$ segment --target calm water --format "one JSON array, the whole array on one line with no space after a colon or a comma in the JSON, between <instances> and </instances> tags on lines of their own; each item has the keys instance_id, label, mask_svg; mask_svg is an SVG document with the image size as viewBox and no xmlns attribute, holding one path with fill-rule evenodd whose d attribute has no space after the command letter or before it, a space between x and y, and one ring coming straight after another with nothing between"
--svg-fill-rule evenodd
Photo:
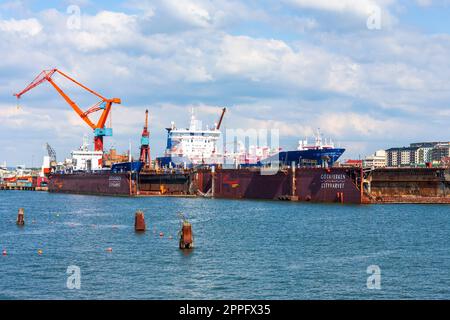
<instances>
[{"instance_id":1,"label":"calm water","mask_svg":"<svg viewBox=\"0 0 450 320\"><path fill-rule=\"evenodd\" d=\"M0 191L0 249L8 252L7 256L0 256L0 299L282 299L418 299L450 299L450 205L396 205L358 206L325 205L262 201L236 201L199 199L149 198L135 199L12 191ZM193 224L196 248L189 255L179 251L176 235L181 225L176 212L185 212ZM70 264L81 268L81 290L69 290L66 286L67 277L66 270ZM378 265L381 269L381 290L368 290L366 269L370 265ZM134 213L138 209L144 209L148 230L145 234L136 234L133 229ZM26 227L20 228L14 224L19 206L25 207ZM38 249L44 250L40 257L37 253ZM110 246L113 252L105 251Z\"/></svg>"}]
</instances>

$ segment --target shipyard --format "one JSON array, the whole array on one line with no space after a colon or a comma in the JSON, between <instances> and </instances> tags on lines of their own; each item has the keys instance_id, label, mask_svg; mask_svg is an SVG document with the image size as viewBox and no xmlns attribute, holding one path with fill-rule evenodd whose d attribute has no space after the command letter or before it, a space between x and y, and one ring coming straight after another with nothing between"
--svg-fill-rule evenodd
<instances>
[{"instance_id":1,"label":"shipyard","mask_svg":"<svg viewBox=\"0 0 450 320\"><path fill-rule=\"evenodd\" d=\"M163 156L152 160L150 153L150 135L147 109L144 114L139 160L132 159L132 149L121 155L114 149L103 151L103 136L112 136L112 128L105 127L112 101L121 102L118 98L111 100L104 99L83 114L77 107L72 106L87 124L92 124L87 115L92 112L101 111L100 121L94 129L94 150L89 150L89 143L85 135L80 149L72 151L72 157L58 164L55 151L47 142L46 147L48 154L44 157L41 171L27 177L2 173L1 190L40 190L56 193L65 193L136 197L149 196L193 196L215 198L283 200L297 201L362 204L379 203L450 203L450 169L448 165L450 142L412 144L412 148L377 150L378 157L384 160L375 167L372 162L367 165L362 161L338 162L344 152L345 148L336 148L331 140L324 140L318 129L312 144L307 139L299 141L297 150L285 152L282 148L274 149L266 145L245 147L243 141L238 141L234 152L223 152L218 146L219 139L223 138L220 130L227 108L221 110L218 122L211 127L203 129L192 108L189 127L178 129L173 121L167 132L167 145ZM29 86L15 96L19 98L25 93L45 81L51 81L53 74L59 72L55 69L42 72ZM421 161L410 162L420 151ZM103 108L97 107L103 103L110 103ZM8 172L4 165L3 172Z\"/></svg>"},{"instance_id":2,"label":"shipyard","mask_svg":"<svg viewBox=\"0 0 450 320\"><path fill-rule=\"evenodd\" d=\"M164 157L151 161L150 154L148 123L148 111L146 111L139 161L132 161L131 156L117 156L115 149L106 155L101 151L89 151L86 136L79 151L74 151L72 159L67 160L65 164L57 165L54 151L47 143L48 155L44 157L44 165L40 172L29 178L2 173L1 190L41 190L51 192L116 196L195 196L219 198L285 200L298 201L351 203L356 204L383 203L450 203L450 168L442 166L423 168L417 167L386 167L342 166L336 161L345 149L340 149L337 156L333 145L322 145L322 139L318 131L314 145L305 147L303 140L298 150L305 150L306 155L298 155L299 151L293 151L295 158L288 152L283 152L283 161L278 161L277 154L266 155L267 158L254 157L252 164L247 160L251 157L246 153L218 154L215 143L220 136L220 125L225 113L225 107L214 130L206 131L196 127L196 119L192 111L190 128L182 130L185 138L181 135L175 140L170 137L178 131L173 127L169 130L167 150ZM195 134L211 144L204 144L200 151L191 146L191 134ZM193 152L179 153L182 147ZM113 163L115 158L130 161ZM288 157L291 162L289 166L283 165ZM311 156L311 149L320 156ZM109 167L102 167L108 158Z\"/></svg>"},{"instance_id":3,"label":"shipyard","mask_svg":"<svg viewBox=\"0 0 450 320\"><path fill-rule=\"evenodd\" d=\"M303 309L298 300L445 300L450 298L449 274L450 266L450 76L449 1L405 1L388 0L341 1L143 0L92 1L6 0L0 3L0 242L0 303L4 300L90 300L114 301L103 311L115 311L116 301L131 300L146 304L140 310L157 311L169 319L257 316L280 319L283 311L298 315Z\"/></svg>"}]
</instances>

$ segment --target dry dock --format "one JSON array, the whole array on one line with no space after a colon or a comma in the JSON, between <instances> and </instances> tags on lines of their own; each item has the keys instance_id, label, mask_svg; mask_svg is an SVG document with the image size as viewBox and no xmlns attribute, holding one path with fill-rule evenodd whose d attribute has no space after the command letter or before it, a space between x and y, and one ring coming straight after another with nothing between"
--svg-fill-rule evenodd
<instances>
[{"instance_id":1,"label":"dry dock","mask_svg":"<svg viewBox=\"0 0 450 320\"><path fill-rule=\"evenodd\" d=\"M450 168L383 168L366 172L364 182L365 196L363 201L371 203L450 203Z\"/></svg>"},{"instance_id":2,"label":"dry dock","mask_svg":"<svg viewBox=\"0 0 450 320\"><path fill-rule=\"evenodd\" d=\"M450 168L386 168L371 170L364 170L360 168L337 168L288 168L274 172L265 172L258 168L234 169L217 169L212 173L210 169L135 173L96 173L54 174L49 177L48 191L53 192L119 196L181 196L185 197L204 196L218 198L284 200L306 202L361 204L394 203L433 203L450 204ZM17 190L30 190L27 188L13 188Z\"/></svg>"}]
</instances>

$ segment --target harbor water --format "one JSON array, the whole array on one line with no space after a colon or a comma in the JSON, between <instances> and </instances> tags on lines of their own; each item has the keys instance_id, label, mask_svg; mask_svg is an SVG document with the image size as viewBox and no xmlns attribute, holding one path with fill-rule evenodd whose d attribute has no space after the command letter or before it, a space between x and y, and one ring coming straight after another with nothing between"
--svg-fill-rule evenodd
<instances>
[{"instance_id":1,"label":"harbor water","mask_svg":"<svg viewBox=\"0 0 450 320\"><path fill-rule=\"evenodd\" d=\"M43 192L13 191L0 191L0 250L6 251L0 258L0 299L450 299L450 205L366 205L310 204L272 201L226 200L195 198L131 198L54 194ZM191 251L178 250L178 232L181 226L179 212L186 215L193 226L195 248ZM68 289L68 266L80 267L80 289ZM139 209L144 211L148 231L139 234L134 232L134 214ZM368 286L368 269L379 270L378 287ZM25 227L16 226L18 207L25 208Z\"/></svg>"}]
</instances>

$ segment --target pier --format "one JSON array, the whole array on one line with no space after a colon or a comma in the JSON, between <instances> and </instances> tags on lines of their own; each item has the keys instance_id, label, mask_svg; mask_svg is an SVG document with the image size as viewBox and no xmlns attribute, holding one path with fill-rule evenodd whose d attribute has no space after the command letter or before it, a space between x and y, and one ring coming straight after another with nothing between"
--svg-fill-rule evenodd
<instances>
[{"instance_id":1,"label":"pier","mask_svg":"<svg viewBox=\"0 0 450 320\"><path fill-rule=\"evenodd\" d=\"M48 187L44 187L28 186L16 186L0 185L0 190L7 190L26 191L43 191L47 192L48 191Z\"/></svg>"}]
</instances>

